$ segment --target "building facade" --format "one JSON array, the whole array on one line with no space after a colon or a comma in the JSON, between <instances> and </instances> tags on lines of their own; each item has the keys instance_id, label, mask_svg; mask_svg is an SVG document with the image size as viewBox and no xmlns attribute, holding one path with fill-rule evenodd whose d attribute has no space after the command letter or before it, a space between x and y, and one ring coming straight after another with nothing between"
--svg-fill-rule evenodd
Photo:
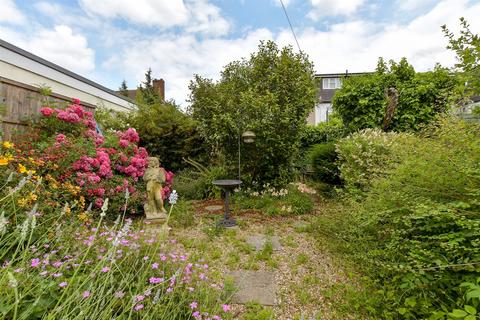
<instances>
[{"instance_id":1,"label":"building facade","mask_svg":"<svg viewBox=\"0 0 480 320\"><path fill-rule=\"evenodd\" d=\"M333 97L336 91L341 88L343 79L350 76L363 75L368 73L349 73L347 71L344 73L316 74L315 77L317 81L319 87L318 94L318 102L313 110L309 116L307 122L312 125L316 125L322 122L328 122L333 110L332 107L332 103Z\"/></svg>"}]
</instances>

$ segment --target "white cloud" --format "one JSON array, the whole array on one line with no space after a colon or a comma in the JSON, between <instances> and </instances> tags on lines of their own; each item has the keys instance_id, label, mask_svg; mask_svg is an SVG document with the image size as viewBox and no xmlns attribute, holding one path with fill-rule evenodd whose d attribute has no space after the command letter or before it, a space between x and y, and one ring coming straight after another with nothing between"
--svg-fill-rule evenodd
<instances>
[{"instance_id":1,"label":"white cloud","mask_svg":"<svg viewBox=\"0 0 480 320\"><path fill-rule=\"evenodd\" d=\"M43 28L38 30L33 34L16 32L7 28L0 29L0 33L4 39L21 48L74 72L86 74L95 70L95 59L94 50L89 48L87 40L83 35L74 33L70 27L64 25L60 25L52 29L47 29Z\"/></svg>"},{"instance_id":2,"label":"white cloud","mask_svg":"<svg viewBox=\"0 0 480 320\"><path fill-rule=\"evenodd\" d=\"M404 57L419 71L425 71L433 68L437 61L446 66L452 66L455 61L454 53L446 49L447 42L439 26L446 24L453 30L458 30L458 17L465 16L472 24L472 30L479 30L480 24L476 18L480 13L480 4L469 4L468 0L444 0L438 4L429 12L416 18L407 24L401 25L394 22L388 23L380 23L357 20L332 25L328 31L321 31L311 28L297 34L301 47L315 63L316 71L320 73L343 72L347 69L351 72L373 71L375 67L378 57L397 60ZM285 29L276 39L280 44L294 44L290 31Z\"/></svg>"},{"instance_id":3,"label":"white cloud","mask_svg":"<svg viewBox=\"0 0 480 320\"><path fill-rule=\"evenodd\" d=\"M92 14L96 14L106 18L121 18L135 24L168 28L177 26L184 27L186 31L217 35L222 35L227 33L229 29L229 23L221 16L219 8L205 0L170 0L166 1L152 0L138 0L134 1L128 0L80 0L81 6L88 12Z\"/></svg>"},{"instance_id":4,"label":"white cloud","mask_svg":"<svg viewBox=\"0 0 480 320\"><path fill-rule=\"evenodd\" d=\"M2 22L14 24L22 24L26 22L26 18L25 17L19 10L13 0L0 0L0 22Z\"/></svg>"},{"instance_id":5,"label":"white cloud","mask_svg":"<svg viewBox=\"0 0 480 320\"><path fill-rule=\"evenodd\" d=\"M255 51L260 40L273 38L271 32L265 29L260 29L251 32L243 37L235 39L208 39L201 41L190 35L167 35L162 37L147 39L134 43L104 63L104 67L123 71L126 79L134 79L137 84L143 81L145 71L151 66L154 77L166 79L166 99L172 98L183 104L188 95L188 85L194 74L198 74L205 77L218 78L223 66L232 61L248 56L251 52ZM135 87L131 81L130 86Z\"/></svg>"},{"instance_id":6,"label":"white cloud","mask_svg":"<svg viewBox=\"0 0 480 320\"><path fill-rule=\"evenodd\" d=\"M323 17L328 16L349 16L356 12L365 1L366 0L310 0L313 9L309 12L308 17L314 20L317 20Z\"/></svg>"},{"instance_id":7,"label":"white cloud","mask_svg":"<svg viewBox=\"0 0 480 320\"><path fill-rule=\"evenodd\" d=\"M423 1L415 0L397 0L396 3L396 7L403 11L413 11L424 8L436 2L436 0L421 0Z\"/></svg>"}]
</instances>

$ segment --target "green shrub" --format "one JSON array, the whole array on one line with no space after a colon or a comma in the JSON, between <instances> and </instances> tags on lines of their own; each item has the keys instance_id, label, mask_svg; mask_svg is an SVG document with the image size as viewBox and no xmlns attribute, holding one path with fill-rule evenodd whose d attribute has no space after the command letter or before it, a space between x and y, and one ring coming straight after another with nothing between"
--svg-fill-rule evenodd
<instances>
[{"instance_id":1,"label":"green shrub","mask_svg":"<svg viewBox=\"0 0 480 320\"><path fill-rule=\"evenodd\" d=\"M312 168L313 172L313 178L330 184L339 184L340 180L340 173L337 166L336 160L338 159L335 145L332 141L328 143L318 144L312 147L309 153L310 164Z\"/></svg>"},{"instance_id":2,"label":"green shrub","mask_svg":"<svg viewBox=\"0 0 480 320\"><path fill-rule=\"evenodd\" d=\"M345 135L345 129L342 122L340 118L333 115L328 122L322 122L314 126L309 125L304 128L300 138L301 149L305 151L312 147L314 145L327 142L334 141L341 138Z\"/></svg>"},{"instance_id":3,"label":"green shrub","mask_svg":"<svg viewBox=\"0 0 480 320\"><path fill-rule=\"evenodd\" d=\"M463 309L462 292L457 289L463 282L474 282L480 271L480 204L480 125L453 119L445 118L430 126L416 136L410 135L405 139L397 139L392 146L391 139L385 139L385 149L380 148L382 139L389 135L379 135L369 147L373 150L381 150L379 158L375 152L370 166L356 166L357 175L364 168L371 181L362 201L349 205L345 215L348 225L339 235L350 243L352 255L358 259L357 264L381 286L382 307L375 311L376 316L387 319L427 319L438 310ZM381 162L387 162L386 168Z\"/></svg>"},{"instance_id":4,"label":"green shrub","mask_svg":"<svg viewBox=\"0 0 480 320\"><path fill-rule=\"evenodd\" d=\"M392 132L385 133L378 129L366 129L359 132L352 134L345 138L338 141L336 145L336 149L338 156L338 164L341 179L345 182L346 188L351 191L356 190L364 191L368 189L375 179L381 178L386 176L389 169L400 161L394 147L401 141L409 140L410 135L404 133L400 134Z\"/></svg>"},{"instance_id":5,"label":"green shrub","mask_svg":"<svg viewBox=\"0 0 480 320\"><path fill-rule=\"evenodd\" d=\"M221 166L216 166L206 167L195 161L189 160L185 161L194 167L192 168L186 169L175 176L174 187L177 191L184 199L197 200L211 198L220 198L220 190L211 183L215 180L228 178L227 170Z\"/></svg>"}]
</instances>

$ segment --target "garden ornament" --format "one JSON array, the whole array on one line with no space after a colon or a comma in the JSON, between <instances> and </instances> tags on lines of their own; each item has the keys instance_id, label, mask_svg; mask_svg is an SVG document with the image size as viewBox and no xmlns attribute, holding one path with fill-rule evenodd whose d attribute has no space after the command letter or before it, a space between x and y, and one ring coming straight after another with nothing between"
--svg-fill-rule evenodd
<instances>
[{"instance_id":1,"label":"garden ornament","mask_svg":"<svg viewBox=\"0 0 480 320\"><path fill-rule=\"evenodd\" d=\"M144 205L144 209L146 216L148 220L165 220L167 216L162 197L162 193L163 185L166 181L166 177L165 172L160 166L158 158L154 157L148 157L148 166L143 177L143 178L147 183L146 187L147 193L147 201Z\"/></svg>"}]
</instances>

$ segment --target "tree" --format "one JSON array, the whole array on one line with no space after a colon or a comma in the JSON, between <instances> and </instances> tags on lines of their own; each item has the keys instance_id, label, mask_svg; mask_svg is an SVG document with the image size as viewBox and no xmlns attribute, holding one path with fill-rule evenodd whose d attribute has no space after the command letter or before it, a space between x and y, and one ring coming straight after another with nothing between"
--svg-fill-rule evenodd
<instances>
[{"instance_id":1,"label":"tree","mask_svg":"<svg viewBox=\"0 0 480 320\"><path fill-rule=\"evenodd\" d=\"M124 79L121 84L121 85L118 90L120 94L127 97L129 96L128 93L128 88L126 80Z\"/></svg>"},{"instance_id":2,"label":"tree","mask_svg":"<svg viewBox=\"0 0 480 320\"><path fill-rule=\"evenodd\" d=\"M333 101L333 107L342 119L348 131L353 132L359 129L381 127L385 119L389 120L384 129L396 131L418 130L424 124L429 122L439 113L446 112L456 100L455 90L458 86L458 78L446 68L436 65L433 71L417 73L404 57L398 63L390 60L388 64L380 57L375 73L361 76L351 76L345 79L341 89L336 92ZM393 98L395 102L395 108L388 108ZM397 91L398 95L386 94Z\"/></svg>"},{"instance_id":3,"label":"tree","mask_svg":"<svg viewBox=\"0 0 480 320\"><path fill-rule=\"evenodd\" d=\"M152 71L150 67L145 74L145 79L139 87L137 93L137 102L142 105L153 105L157 103L161 103L161 99L158 93L153 86Z\"/></svg>"},{"instance_id":4,"label":"tree","mask_svg":"<svg viewBox=\"0 0 480 320\"><path fill-rule=\"evenodd\" d=\"M446 25L442 25L442 31L449 41L447 48L456 52L458 62L455 66L462 72L461 75L463 79L463 83L469 83L465 89L467 95L476 94L480 94L480 36L472 32L467 21L462 17L460 21L461 28L459 37L455 37L454 33L449 30Z\"/></svg>"},{"instance_id":5,"label":"tree","mask_svg":"<svg viewBox=\"0 0 480 320\"><path fill-rule=\"evenodd\" d=\"M241 144L242 151L241 155L243 180L262 184L267 182L278 185L292 180L293 162L298 154L300 135L306 123L306 119L317 100L313 66L304 53L294 53L291 47L278 48L273 41L259 43L258 52L252 54L250 58L232 62L225 67L218 82L197 75L190 84L190 111L199 124L201 134L226 162L234 176L237 162L238 140L241 134L248 129L257 135L254 144Z\"/></svg>"}]
</instances>

